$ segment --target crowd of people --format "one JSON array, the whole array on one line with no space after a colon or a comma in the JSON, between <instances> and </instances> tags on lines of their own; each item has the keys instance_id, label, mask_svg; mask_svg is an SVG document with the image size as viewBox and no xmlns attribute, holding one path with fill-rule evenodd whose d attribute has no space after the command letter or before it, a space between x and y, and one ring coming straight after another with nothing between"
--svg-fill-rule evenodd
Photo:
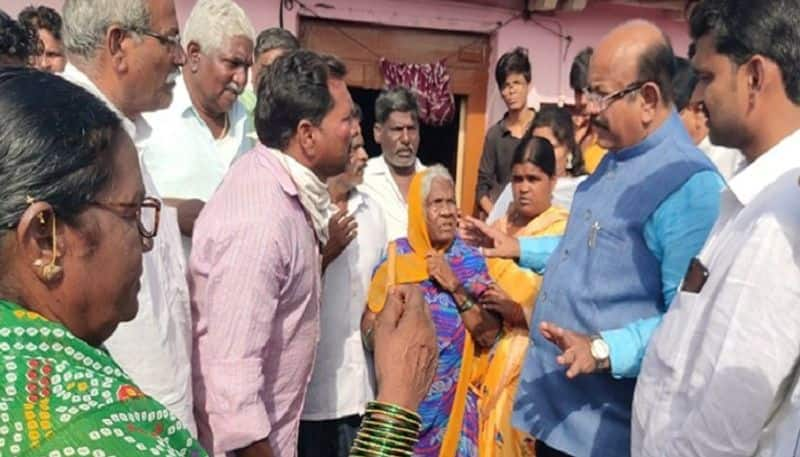
<instances>
[{"instance_id":1,"label":"crowd of people","mask_svg":"<svg viewBox=\"0 0 800 457\"><path fill-rule=\"evenodd\" d=\"M498 57L495 80L508 112L487 131L479 171L474 218L458 208L455 179L443 165L420 163L420 114L415 92L403 86L384 88L372 108L355 104L346 85L347 68L339 58L309 51L288 31L272 27L257 34L244 10L232 0L199 0L181 27L172 0L65 0L61 10L30 6L15 19L0 13L0 455L37 457L134 455L274 457L405 456L446 457L560 457L797 456L800 448L800 192L800 61L800 0L702 0L689 2L689 59L676 57L668 36L652 22L625 21L575 57L568 79L576 101L571 108L527 105L534 74L526 49L516 48ZM370 128L381 154L368 158L363 129ZM374 109L375 125L362 125L364 109Z\"/></svg>"}]
</instances>

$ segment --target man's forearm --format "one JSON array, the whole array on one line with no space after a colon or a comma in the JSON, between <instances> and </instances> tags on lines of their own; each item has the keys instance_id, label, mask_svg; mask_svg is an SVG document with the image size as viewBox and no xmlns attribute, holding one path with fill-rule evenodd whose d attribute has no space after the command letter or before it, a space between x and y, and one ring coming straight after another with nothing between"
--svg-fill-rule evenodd
<instances>
[{"instance_id":1,"label":"man's forearm","mask_svg":"<svg viewBox=\"0 0 800 457\"><path fill-rule=\"evenodd\" d=\"M187 199L165 198L162 201L167 205L176 208L178 215L178 223L181 234L188 237L192 236L194 226L195 222L204 206L204 202L197 199Z\"/></svg>"}]
</instances>

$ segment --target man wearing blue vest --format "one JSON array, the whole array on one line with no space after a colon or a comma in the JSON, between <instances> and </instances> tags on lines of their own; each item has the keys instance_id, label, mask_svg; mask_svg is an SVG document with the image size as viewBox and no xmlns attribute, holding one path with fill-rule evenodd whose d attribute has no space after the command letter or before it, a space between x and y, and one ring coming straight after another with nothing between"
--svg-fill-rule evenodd
<instances>
[{"instance_id":1,"label":"man wearing blue vest","mask_svg":"<svg viewBox=\"0 0 800 457\"><path fill-rule=\"evenodd\" d=\"M586 98L600 145L609 151L593 174L578 187L564 237L513 240L471 218L466 221L465 236L484 246L486 256L518 257L521 265L545 273L531 325L531 340L516 398L513 425L537 437L537 456L622 457L630 455L631 406L636 378L650 336L660 322L691 260L703 245L719 212L719 194L724 182L704 154L695 147L673 105L671 83L674 72L674 56L668 38L654 24L638 20L619 25L602 40L591 60Z\"/></svg>"}]
</instances>

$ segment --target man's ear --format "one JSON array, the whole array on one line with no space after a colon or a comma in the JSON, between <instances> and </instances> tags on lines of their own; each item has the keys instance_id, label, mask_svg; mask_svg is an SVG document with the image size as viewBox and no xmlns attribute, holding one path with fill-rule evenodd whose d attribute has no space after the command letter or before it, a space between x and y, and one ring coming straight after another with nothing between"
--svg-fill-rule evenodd
<instances>
[{"instance_id":1,"label":"man's ear","mask_svg":"<svg viewBox=\"0 0 800 457\"><path fill-rule=\"evenodd\" d=\"M654 82L647 82L638 90L642 100L642 121L647 124L651 123L655 118L656 113L658 110L659 106L662 102L662 94L660 89Z\"/></svg>"},{"instance_id":2,"label":"man's ear","mask_svg":"<svg viewBox=\"0 0 800 457\"><path fill-rule=\"evenodd\" d=\"M202 49L200 45L194 41L190 41L186 47L186 62L192 72L197 72L199 68L199 63L201 56Z\"/></svg>"},{"instance_id":3,"label":"man's ear","mask_svg":"<svg viewBox=\"0 0 800 457\"><path fill-rule=\"evenodd\" d=\"M104 43L107 54L111 61L112 67L118 72L123 73L129 71L127 57L129 50L129 32L122 28L116 25L112 25L107 29Z\"/></svg>"}]
</instances>

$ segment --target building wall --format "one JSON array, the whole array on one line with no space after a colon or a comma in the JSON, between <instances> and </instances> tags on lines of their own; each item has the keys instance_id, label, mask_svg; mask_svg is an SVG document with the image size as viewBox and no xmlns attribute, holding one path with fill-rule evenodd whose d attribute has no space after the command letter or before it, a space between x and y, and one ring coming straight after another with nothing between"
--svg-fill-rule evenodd
<instances>
[{"instance_id":1,"label":"building wall","mask_svg":"<svg viewBox=\"0 0 800 457\"><path fill-rule=\"evenodd\" d=\"M491 62L495 62L500 55L516 46L528 47L533 65L533 82L536 91L531 97L536 101L554 103L560 101L571 102L572 96L568 86L568 71L574 55L584 47L595 44L609 29L626 20L639 17L656 22L670 37L677 54L685 55L689 41L686 30L686 24L657 9L590 3L586 10L579 12L560 12L552 16L534 16L542 25L573 37L568 49L565 42L535 23L515 20L492 35L492 55ZM326 18L365 22L396 26L477 32L488 32L517 12L507 10L441 0L326 0L322 2L303 0L319 15ZM257 30L278 25L280 0L236 0L248 12ZM493 123L504 113L504 107L494 82L492 63L487 91L487 123ZM295 1L293 10L284 12L284 26L295 33L298 29L298 14L311 15L308 11L302 11L299 2ZM175 0L180 23L183 24L196 0ZM3 9L14 15L33 0L5 0ZM36 4L44 4L59 9L64 0L37 0Z\"/></svg>"}]
</instances>

